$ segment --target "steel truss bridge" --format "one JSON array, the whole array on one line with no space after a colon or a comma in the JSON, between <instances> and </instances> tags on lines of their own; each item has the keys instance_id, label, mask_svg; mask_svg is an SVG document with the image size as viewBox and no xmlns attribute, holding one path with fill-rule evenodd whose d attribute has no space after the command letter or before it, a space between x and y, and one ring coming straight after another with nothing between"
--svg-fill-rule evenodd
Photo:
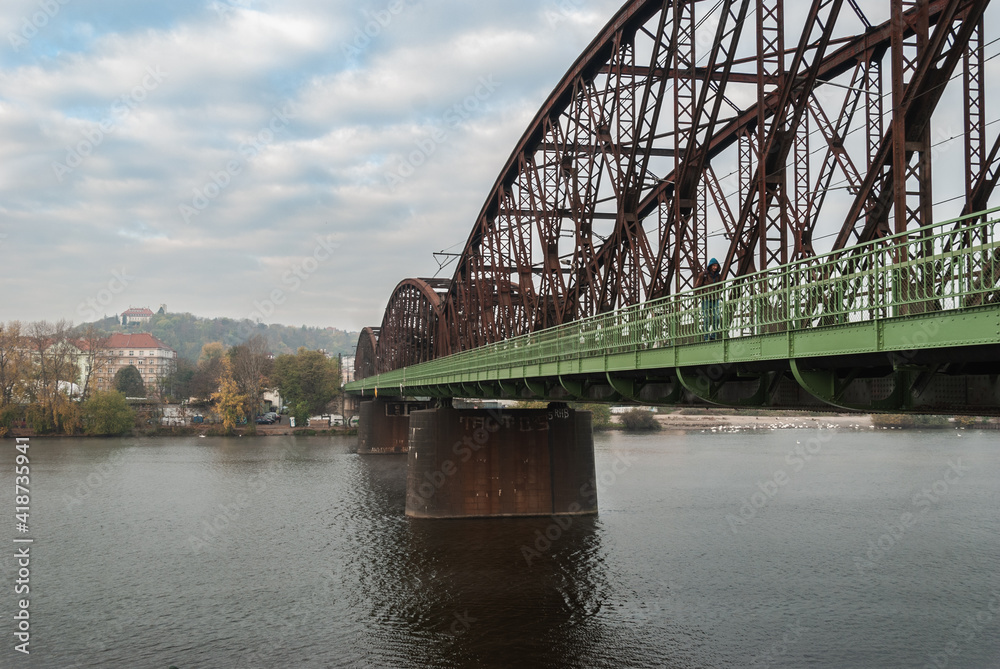
<instances>
[{"instance_id":1,"label":"steel truss bridge","mask_svg":"<svg viewBox=\"0 0 1000 669\"><path fill-rule=\"evenodd\" d=\"M660 403L704 402L740 406L835 406L856 409L995 413L1000 406L1000 253L997 217L988 209L1000 172L1000 137L988 141L986 0L815 0L786 6L782 0L632 1L627 2L570 69L525 131L489 194L449 279L406 279L395 288L379 328L365 328L359 340L352 393L367 395L503 398ZM725 281L708 291L692 287L711 254L720 257ZM935 200L934 185L949 197Z\"/></svg>"}]
</instances>

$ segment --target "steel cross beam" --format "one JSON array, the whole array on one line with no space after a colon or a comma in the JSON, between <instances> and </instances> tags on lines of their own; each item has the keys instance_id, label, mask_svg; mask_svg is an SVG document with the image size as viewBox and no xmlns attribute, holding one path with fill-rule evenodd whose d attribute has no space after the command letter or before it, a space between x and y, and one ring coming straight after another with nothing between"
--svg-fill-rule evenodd
<instances>
[{"instance_id":1,"label":"steel cross beam","mask_svg":"<svg viewBox=\"0 0 1000 669\"><path fill-rule=\"evenodd\" d=\"M905 90L894 91L894 115L888 132L872 161L873 165L861 186L833 247L840 250L848 244L863 213L868 210L867 222L857 238L861 243L888 233L888 210L894 203L898 204L906 195L904 178L897 165L909 166L913 152L907 146L924 146L925 135L931 116L943 94L945 85L950 78L988 4L988 0L972 0L964 4L956 1L946 4L928 44L923 50L911 79L905 86ZM894 67L894 86L902 87L902 63ZM894 25L893 44L900 44L902 27ZM901 48L893 57L901 59ZM876 190L877 181L881 186L881 191ZM889 166L882 175L882 166ZM902 211L897 216L906 216Z\"/></svg>"},{"instance_id":2,"label":"steel cross beam","mask_svg":"<svg viewBox=\"0 0 1000 669\"><path fill-rule=\"evenodd\" d=\"M515 147L477 219L448 284L426 290L413 282L396 288L377 337L373 330L363 342L362 364L395 365L406 359L438 357L557 327L584 318L676 293L688 287L708 254L710 225L727 238L726 273L737 276L815 255L814 230L838 200L827 196L840 174L852 199L833 249L925 224L930 218L930 123L946 86L961 61L961 87L965 97L964 211L985 210L1000 178L1000 138L990 143L985 111L986 90L983 13L989 0L886 0L892 20L873 27L853 0L847 0L865 28L864 34L844 35L847 20L838 21L843 0L813 0L793 50L786 50L783 0L757 0L753 40L741 39L751 0L629 0L571 67ZM884 123L882 79L891 80L892 121ZM920 275L917 297L926 298L932 273ZM776 312L785 308L776 297L762 308ZM848 89L840 98L830 93L827 83ZM701 39L713 31L712 49L704 52ZM954 243L971 244L974 239L957 236Z\"/></svg>"},{"instance_id":3,"label":"steel cross beam","mask_svg":"<svg viewBox=\"0 0 1000 669\"><path fill-rule=\"evenodd\" d=\"M825 82L836 77L861 63L865 63L866 134L869 139L868 162L873 162L873 156L882 142L881 55L888 50L891 40L891 26L889 22L848 41L838 40L838 47L821 65L817 83ZM734 144L738 144L741 157L739 171L739 193L746 193L753 178L753 160L756 150L756 137L755 128L758 116L758 106L765 103L773 109L774 101L765 100L745 111L706 141L708 160L712 159ZM677 174L667 174L645 197L639 208L639 218L645 218L664 208L664 202L669 202ZM596 252L594 261L597 272L613 259L612 243L605 242ZM960 0L932 0L928 10L931 22L936 24L949 5ZM869 176L874 175L874 183L882 183L879 170L869 169ZM666 273L672 270L662 263L653 273ZM685 244L686 240L670 240L676 244ZM717 213L724 218L725 214L721 210Z\"/></svg>"},{"instance_id":4,"label":"steel cross beam","mask_svg":"<svg viewBox=\"0 0 1000 669\"><path fill-rule=\"evenodd\" d=\"M654 267L663 268L666 258L672 255L672 261L662 272L656 272L651 297L668 294L671 284L678 290L693 285L694 274L702 269L705 261L705 211L699 215L696 199L708 158L707 139L714 135L721 111L726 86L749 7L749 0L738 3L729 1L723 8L708 66L709 71L721 71L721 82L717 87L705 82L686 129L681 123L676 130L677 153L685 156L675 164L673 191L669 199L673 206L666 212L668 217L660 235L660 247ZM708 99L709 90L715 91L713 99ZM672 254L669 245L670 241L674 241ZM704 136L706 140L699 140L699 134Z\"/></svg>"}]
</instances>

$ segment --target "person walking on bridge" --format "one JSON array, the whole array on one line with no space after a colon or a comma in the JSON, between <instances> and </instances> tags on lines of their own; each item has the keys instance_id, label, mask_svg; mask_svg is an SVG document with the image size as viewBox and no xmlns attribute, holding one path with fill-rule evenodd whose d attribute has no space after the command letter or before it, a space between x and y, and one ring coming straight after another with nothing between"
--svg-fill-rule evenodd
<instances>
[{"instance_id":1,"label":"person walking on bridge","mask_svg":"<svg viewBox=\"0 0 1000 669\"><path fill-rule=\"evenodd\" d=\"M705 341L717 339L721 328L721 291L719 285L722 281L721 267L717 259L713 257L709 262L707 269L701 272L695 283L695 289L700 289L703 295L701 301L704 337Z\"/></svg>"}]
</instances>

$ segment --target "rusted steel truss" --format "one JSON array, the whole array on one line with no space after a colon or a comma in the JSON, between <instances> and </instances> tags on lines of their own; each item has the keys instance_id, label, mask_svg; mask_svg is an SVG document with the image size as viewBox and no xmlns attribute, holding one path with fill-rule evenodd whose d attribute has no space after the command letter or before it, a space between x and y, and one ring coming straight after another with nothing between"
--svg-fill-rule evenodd
<instances>
[{"instance_id":1,"label":"rusted steel truss","mask_svg":"<svg viewBox=\"0 0 1000 669\"><path fill-rule=\"evenodd\" d=\"M377 329L365 328L360 337L356 356L355 369L356 379L428 361L436 357L442 330L442 297L447 291L451 281L439 279L406 279L396 287L387 306L381 327Z\"/></svg>"},{"instance_id":2,"label":"rusted steel truss","mask_svg":"<svg viewBox=\"0 0 1000 669\"><path fill-rule=\"evenodd\" d=\"M367 378L378 373L376 365L377 349L377 345L380 328L365 327L360 334L356 350L355 361L355 379Z\"/></svg>"},{"instance_id":3,"label":"rusted steel truss","mask_svg":"<svg viewBox=\"0 0 1000 669\"><path fill-rule=\"evenodd\" d=\"M878 0L883 23L872 23L856 0L815 0L793 4L778 0L665 1L631 0L587 48L546 101L506 162L474 225L450 282L406 280L394 291L379 334L369 333L359 343L357 377L532 332L689 288L711 255L722 259L726 276L737 276L926 225L936 217L986 209L1000 177L1000 136L991 141L987 122L984 14L990 0ZM965 182L949 210L935 209L933 186L934 140L945 136L965 151L941 151L952 181L960 172ZM961 95L963 110L941 101Z\"/></svg>"}]
</instances>

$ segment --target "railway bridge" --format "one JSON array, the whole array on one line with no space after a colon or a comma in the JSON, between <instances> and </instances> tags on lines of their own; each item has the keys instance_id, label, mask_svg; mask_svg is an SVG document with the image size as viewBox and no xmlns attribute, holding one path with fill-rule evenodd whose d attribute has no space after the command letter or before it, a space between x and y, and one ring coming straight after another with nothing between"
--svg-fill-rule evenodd
<instances>
[{"instance_id":1,"label":"railway bridge","mask_svg":"<svg viewBox=\"0 0 1000 669\"><path fill-rule=\"evenodd\" d=\"M490 191L450 279L404 279L392 292L381 326L361 332L350 393L362 395L361 452L409 450L408 515L432 517L594 513L597 503L589 413L570 408L579 402L815 408L868 411L1000 413L1000 213L990 209L1000 169L1000 134L990 142L987 116L988 0L819 0L787 6L782 0L633 0L626 3L581 55L533 119ZM453 397L548 400L548 409L489 412L452 408ZM721 282L694 286L712 255L720 258Z\"/></svg>"}]
</instances>

